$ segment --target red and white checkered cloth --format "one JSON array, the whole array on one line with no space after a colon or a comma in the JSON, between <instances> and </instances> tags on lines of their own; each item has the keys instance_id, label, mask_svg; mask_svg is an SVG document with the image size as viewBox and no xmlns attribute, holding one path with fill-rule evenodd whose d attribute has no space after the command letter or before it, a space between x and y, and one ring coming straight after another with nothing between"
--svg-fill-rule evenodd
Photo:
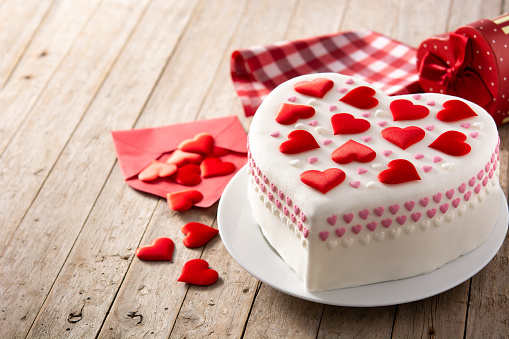
<instances>
[{"instance_id":1,"label":"red and white checkered cloth","mask_svg":"<svg viewBox=\"0 0 509 339\"><path fill-rule=\"evenodd\" d=\"M292 41L286 41L266 46L256 46L246 49L234 51L232 55L231 66L231 75L237 92L244 108L246 116L254 115L256 110L268 93L278 85L296 76L312 73L325 72L335 72L357 77L371 83L389 94L402 94L410 91L405 89L418 81L418 76L416 66L416 50L406 45L375 32L364 30L358 30Z\"/></svg>"}]
</instances>

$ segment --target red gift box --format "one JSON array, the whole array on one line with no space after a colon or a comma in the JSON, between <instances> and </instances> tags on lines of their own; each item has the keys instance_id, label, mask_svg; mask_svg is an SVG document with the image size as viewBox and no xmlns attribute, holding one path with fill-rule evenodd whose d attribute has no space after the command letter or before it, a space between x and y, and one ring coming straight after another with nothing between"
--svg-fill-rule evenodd
<instances>
[{"instance_id":1,"label":"red gift box","mask_svg":"<svg viewBox=\"0 0 509 339\"><path fill-rule=\"evenodd\" d=\"M483 19L460 27L451 33L433 36L422 42L417 51L417 65L419 73L419 83L424 91L449 94L461 97L478 104L491 114L497 125L509 122L509 59L509 13L492 20Z\"/></svg>"}]
</instances>

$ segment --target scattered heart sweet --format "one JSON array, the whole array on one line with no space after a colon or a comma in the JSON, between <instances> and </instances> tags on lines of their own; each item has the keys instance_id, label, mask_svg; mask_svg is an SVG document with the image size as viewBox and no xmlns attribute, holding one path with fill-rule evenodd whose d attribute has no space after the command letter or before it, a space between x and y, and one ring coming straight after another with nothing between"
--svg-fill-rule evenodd
<instances>
[{"instance_id":1,"label":"scattered heart sweet","mask_svg":"<svg viewBox=\"0 0 509 339\"><path fill-rule=\"evenodd\" d=\"M166 161L167 163L174 164L178 167L191 163L194 164L198 164L202 161L203 157L201 154L195 153L186 152L179 149L176 149L176 150L172 152L170 156Z\"/></svg>"},{"instance_id":2,"label":"scattered heart sweet","mask_svg":"<svg viewBox=\"0 0 509 339\"><path fill-rule=\"evenodd\" d=\"M164 260L171 261L174 249L174 243L171 238L164 237L153 239L150 245L142 246L135 250L135 254L139 259L144 260Z\"/></svg>"},{"instance_id":3,"label":"scattered heart sweet","mask_svg":"<svg viewBox=\"0 0 509 339\"><path fill-rule=\"evenodd\" d=\"M184 211L189 209L195 204L201 201L203 197L202 193L196 190L185 190L183 191L173 192L167 194L167 202L170 209L176 211Z\"/></svg>"},{"instance_id":4,"label":"scattered heart sweet","mask_svg":"<svg viewBox=\"0 0 509 339\"><path fill-rule=\"evenodd\" d=\"M202 180L200 175L201 171L200 166L195 164L190 163L182 166L183 167L178 168L174 174L169 177L179 184L186 186L193 186L198 184Z\"/></svg>"},{"instance_id":5,"label":"scattered heart sweet","mask_svg":"<svg viewBox=\"0 0 509 339\"><path fill-rule=\"evenodd\" d=\"M230 162L224 162L219 158L206 158L201 162L200 167L202 177L205 178L226 175L234 172L236 168L234 164Z\"/></svg>"},{"instance_id":6,"label":"scattered heart sweet","mask_svg":"<svg viewBox=\"0 0 509 339\"><path fill-rule=\"evenodd\" d=\"M155 179L160 178L168 177L172 175L177 171L177 167L175 164L167 163L155 160L148 166L138 175L138 179L144 181L150 181Z\"/></svg>"},{"instance_id":7,"label":"scattered heart sweet","mask_svg":"<svg viewBox=\"0 0 509 339\"><path fill-rule=\"evenodd\" d=\"M219 232L218 229L213 228L204 224L197 222L190 222L183 226L181 230L186 236L183 240L184 245L189 248L193 248L200 247L204 245L215 236Z\"/></svg>"},{"instance_id":8,"label":"scattered heart sweet","mask_svg":"<svg viewBox=\"0 0 509 339\"><path fill-rule=\"evenodd\" d=\"M218 275L217 271L209 268L208 262L202 259L194 259L189 261L184 265L180 276L178 279L178 281L196 285L210 285L214 283L218 280Z\"/></svg>"},{"instance_id":9,"label":"scattered heart sweet","mask_svg":"<svg viewBox=\"0 0 509 339\"><path fill-rule=\"evenodd\" d=\"M212 152L214 145L214 138L210 135L206 133L199 133L192 139L182 141L177 148L186 152L196 153L206 155Z\"/></svg>"},{"instance_id":10,"label":"scattered heart sweet","mask_svg":"<svg viewBox=\"0 0 509 339\"><path fill-rule=\"evenodd\" d=\"M303 280L307 290L316 291L348 287L410 277L432 271L479 246L490 234L497 218L500 201L498 150L499 144L496 126L490 115L480 107L463 99L434 93L414 95L389 96L363 81L335 73L303 75L292 79L273 90L259 108L251 123L248 139L249 176L248 197L255 218L268 242ZM312 97L313 113L281 112L281 107L309 102ZM279 131L278 138L270 135L275 131Z\"/></svg>"}]
</instances>

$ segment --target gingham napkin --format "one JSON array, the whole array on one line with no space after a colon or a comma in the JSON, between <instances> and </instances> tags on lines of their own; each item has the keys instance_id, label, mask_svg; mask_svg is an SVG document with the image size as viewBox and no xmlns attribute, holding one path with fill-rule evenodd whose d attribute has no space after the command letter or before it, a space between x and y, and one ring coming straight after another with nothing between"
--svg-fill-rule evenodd
<instances>
[{"instance_id":1,"label":"gingham napkin","mask_svg":"<svg viewBox=\"0 0 509 339\"><path fill-rule=\"evenodd\" d=\"M412 92L409 88L416 85L418 80L416 65L416 50L406 45L375 32L364 30L357 30L299 40L280 42L272 45L260 46L234 51L232 55L231 66L231 74L235 87L245 111L246 116L254 115L258 107L271 90L288 79L305 74L323 72L335 72L357 77L373 84L389 94L402 94Z\"/></svg>"}]
</instances>

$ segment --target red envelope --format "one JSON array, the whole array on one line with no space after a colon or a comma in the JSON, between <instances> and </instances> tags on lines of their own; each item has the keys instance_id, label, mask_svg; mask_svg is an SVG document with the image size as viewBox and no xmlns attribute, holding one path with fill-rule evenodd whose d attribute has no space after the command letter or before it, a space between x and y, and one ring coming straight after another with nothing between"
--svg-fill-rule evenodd
<instances>
[{"instance_id":1,"label":"red envelope","mask_svg":"<svg viewBox=\"0 0 509 339\"><path fill-rule=\"evenodd\" d=\"M215 203L220 197L229 180L247 163L247 138L246 134L236 115L227 117L197 121L153 128L113 131L111 132L116 150L118 159L124 179L132 188L166 198L167 193L192 189L200 191L204 197L196 206L203 207L208 207ZM174 151L183 140L192 139L197 133L208 133L215 139L215 145L233 152L221 156L221 160L234 163L236 171L229 175L207 178L203 178L200 184L193 186L184 186L163 178L148 182L144 182L138 179L138 174L154 160L167 157L169 152Z\"/></svg>"}]
</instances>

